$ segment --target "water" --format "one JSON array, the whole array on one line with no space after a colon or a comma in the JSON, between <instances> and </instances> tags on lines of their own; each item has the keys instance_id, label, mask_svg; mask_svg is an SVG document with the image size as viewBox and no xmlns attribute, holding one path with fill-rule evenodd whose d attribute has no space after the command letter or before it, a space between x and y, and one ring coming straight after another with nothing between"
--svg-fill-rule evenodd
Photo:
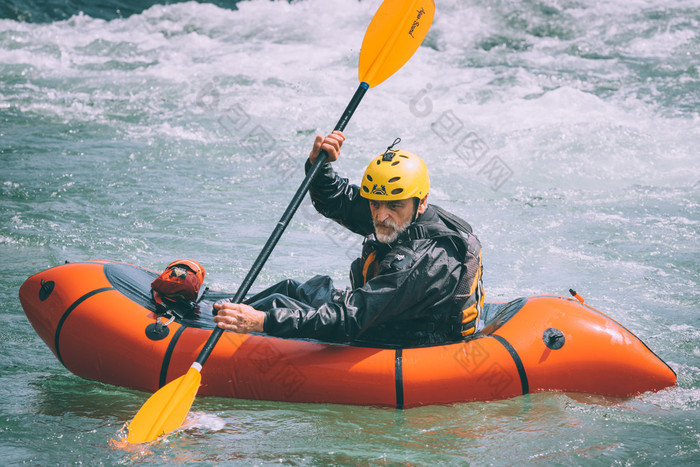
<instances>
[{"instance_id":1,"label":"water","mask_svg":"<svg viewBox=\"0 0 700 467\"><path fill-rule=\"evenodd\" d=\"M349 125L338 171L357 180L368 160L398 137L429 163L433 185L430 200L469 219L484 244L487 299L505 300L528 294L565 293L570 287L637 334L679 374L677 388L620 401L570 394L533 394L504 401L404 410L197 398L188 428L149 448L123 449L117 433L145 401L146 394L80 379L63 368L29 326L16 296L27 276L67 260L112 259L160 270L173 259L192 256L206 267L209 287L235 291L301 181L303 161L315 134L330 131L357 86L357 60L364 31L379 3L344 0L153 5L106 1L104 7L57 2L9 1L0 21L0 248L3 264L0 310L0 452L5 463L92 464L200 462L204 464L568 464L697 465L700 460L700 292L700 210L700 5L691 1L624 2L562 1L441 1L425 44L404 69L368 93ZM359 251L359 241L314 214L306 201L265 267L254 289L284 278L328 274L344 287L350 260Z\"/></svg>"}]
</instances>

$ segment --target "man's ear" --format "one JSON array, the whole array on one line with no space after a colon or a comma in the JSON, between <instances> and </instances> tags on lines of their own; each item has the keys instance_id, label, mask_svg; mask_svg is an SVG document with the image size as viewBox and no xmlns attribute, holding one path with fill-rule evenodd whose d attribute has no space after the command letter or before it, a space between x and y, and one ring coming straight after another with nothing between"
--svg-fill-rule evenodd
<instances>
[{"instance_id":1,"label":"man's ear","mask_svg":"<svg viewBox=\"0 0 700 467\"><path fill-rule=\"evenodd\" d=\"M418 214L423 214L427 208L427 200L428 196L426 193L426 196L422 199L420 200L417 211Z\"/></svg>"}]
</instances>

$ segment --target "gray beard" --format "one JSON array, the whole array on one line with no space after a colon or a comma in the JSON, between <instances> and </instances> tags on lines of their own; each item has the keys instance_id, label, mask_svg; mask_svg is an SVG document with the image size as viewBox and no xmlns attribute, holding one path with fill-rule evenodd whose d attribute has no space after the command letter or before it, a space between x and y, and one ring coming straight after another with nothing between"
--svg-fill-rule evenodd
<instances>
[{"instance_id":1,"label":"gray beard","mask_svg":"<svg viewBox=\"0 0 700 467\"><path fill-rule=\"evenodd\" d=\"M382 234L378 233L377 228L377 223L374 223L375 229L375 235L378 242L386 244L390 244L396 241L398 237L411 223L410 220L402 225L398 225L392 221L386 221L378 225L389 226L393 229L393 232L389 234Z\"/></svg>"}]
</instances>

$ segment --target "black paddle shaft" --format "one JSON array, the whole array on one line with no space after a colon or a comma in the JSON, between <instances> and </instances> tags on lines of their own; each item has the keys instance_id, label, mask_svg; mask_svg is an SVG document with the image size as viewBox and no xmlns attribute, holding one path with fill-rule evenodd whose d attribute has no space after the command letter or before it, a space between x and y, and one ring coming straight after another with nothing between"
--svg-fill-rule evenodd
<instances>
[{"instance_id":1,"label":"black paddle shaft","mask_svg":"<svg viewBox=\"0 0 700 467\"><path fill-rule=\"evenodd\" d=\"M284 232L308 191L312 181L328 158L328 153L323 149L301 184L254 263L235 295L230 301L234 303L242 302ZM369 87L367 83L362 82L359 86L335 127L334 131L343 131ZM223 329L217 327L210 336L196 359L196 362L203 366L223 333Z\"/></svg>"}]
</instances>

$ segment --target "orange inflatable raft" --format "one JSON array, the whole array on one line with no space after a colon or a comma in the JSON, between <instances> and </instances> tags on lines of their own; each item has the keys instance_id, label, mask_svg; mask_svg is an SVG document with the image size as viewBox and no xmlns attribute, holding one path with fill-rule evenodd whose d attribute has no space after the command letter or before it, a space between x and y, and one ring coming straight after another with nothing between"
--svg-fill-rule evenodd
<instances>
[{"instance_id":1,"label":"orange inflatable raft","mask_svg":"<svg viewBox=\"0 0 700 467\"><path fill-rule=\"evenodd\" d=\"M434 347L394 349L364 347L225 332L202 370L202 385L198 394L249 399L386 406L406 408L424 405L508 398L532 392L559 391L627 397L672 386L676 381L675 372L632 333L605 315L573 299L555 296L533 296L506 303L486 305L484 312L486 327L469 341ZM20 300L31 324L64 366L79 377L151 392L187 372L213 328L212 303L233 294L206 290L199 301L198 313L163 325L150 298L150 284L156 272L123 263L101 261L68 264L46 270L27 279L20 289Z\"/></svg>"}]
</instances>

